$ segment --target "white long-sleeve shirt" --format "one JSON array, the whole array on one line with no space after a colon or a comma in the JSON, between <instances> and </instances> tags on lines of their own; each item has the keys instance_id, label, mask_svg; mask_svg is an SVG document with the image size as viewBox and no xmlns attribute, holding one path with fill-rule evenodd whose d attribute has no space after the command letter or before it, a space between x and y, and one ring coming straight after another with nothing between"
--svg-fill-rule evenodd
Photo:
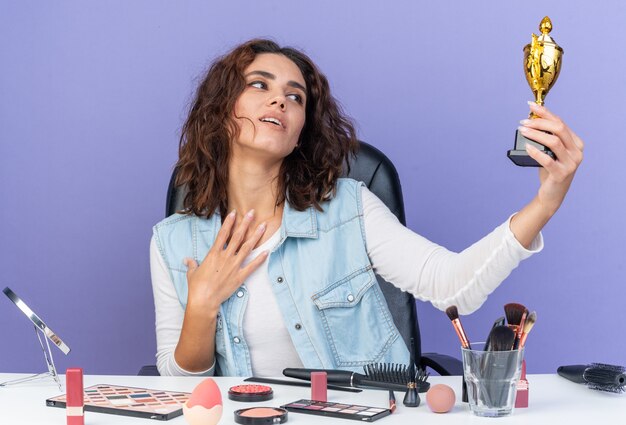
<instances>
[{"instance_id":1,"label":"white long-sleeve shirt","mask_svg":"<svg viewBox=\"0 0 626 425\"><path fill-rule=\"evenodd\" d=\"M461 314L468 314L480 307L485 300L522 260L544 248L541 233L532 243L530 249L523 248L510 230L510 218L476 243L459 253L451 252L404 227L382 202L364 186L362 190L363 214L367 251L376 273L399 288L411 293L419 300L431 302L436 308L443 309L455 304ZM244 335L250 354L253 373L257 376L280 376L284 367L303 367L284 323L270 285L267 260L246 279L249 296L243 323ZM214 367L202 372L189 372L178 366L174 358L174 352L180 336L184 313L164 261L153 238L150 245L151 270L156 316L157 351L157 367L161 375L212 375ZM270 250L279 242L279 231L250 253L246 263L265 250Z\"/></svg>"}]
</instances>

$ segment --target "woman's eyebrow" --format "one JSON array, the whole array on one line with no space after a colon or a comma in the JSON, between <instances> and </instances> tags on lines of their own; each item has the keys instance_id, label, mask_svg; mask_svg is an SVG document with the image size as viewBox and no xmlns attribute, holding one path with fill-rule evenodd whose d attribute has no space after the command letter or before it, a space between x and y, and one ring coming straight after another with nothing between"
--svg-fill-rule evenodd
<instances>
[{"instance_id":1,"label":"woman's eyebrow","mask_svg":"<svg viewBox=\"0 0 626 425\"><path fill-rule=\"evenodd\" d=\"M266 78L271 80L275 80L276 76L273 74L269 72L260 70L255 70L246 74L244 77L248 78L246 77L253 75L259 75ZM298 82L291 80L287 82L287 85L299 89L305 93L306 93L306 88Z\"/></svg>"}]
</instances>

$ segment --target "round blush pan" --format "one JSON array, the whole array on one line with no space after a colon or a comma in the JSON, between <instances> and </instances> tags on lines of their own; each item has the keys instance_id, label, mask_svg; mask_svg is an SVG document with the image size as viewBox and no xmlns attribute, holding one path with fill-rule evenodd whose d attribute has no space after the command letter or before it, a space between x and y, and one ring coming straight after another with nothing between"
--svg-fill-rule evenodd
<instances>
[{"instance_id":1,"label":"round blush pan","mask_svg":"<svg viewBox=\"0 0 626 425\"><path fill-rule=\"evenodd\" d=\"M268 407L253 407L251 408L242 409L234 411L235 422L239 424L248 425L255 425L274 424L285 423L288 417L288 413L285 409Z\"/></svg>"},{"instance_id":2,"label":"round blush pan","mask_svg":"<svg viewBox=\"0 0 626 425\"><path fill-rule=\"evenodd\" d=\"M229 399L236 401L247 402L260 402L269 400L273 398L273 391L271 387L263 385L246 384L244 385L238 385L230 388L228 394Z\"/></svg>"}]
</instances>

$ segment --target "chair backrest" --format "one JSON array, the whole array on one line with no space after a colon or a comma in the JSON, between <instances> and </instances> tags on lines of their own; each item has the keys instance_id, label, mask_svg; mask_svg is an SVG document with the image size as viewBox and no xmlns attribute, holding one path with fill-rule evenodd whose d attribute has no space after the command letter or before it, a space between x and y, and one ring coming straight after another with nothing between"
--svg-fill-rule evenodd
<instances>
[{"instance_id":1,"label":"chair backrest","mask_svg":"<svg viewBox=\"0 0 626 425\"><path fill-rule=\"evenodd\" d=\"M406 225L403 197L398 173L393 164L381 151L370 145L361 141L358 153L350 162L350 171L346 176L365 183L369 190L382 200L403 225ZM414 339L415 359L416 364L420 364L421 350L420 334L414 298L411 294L404 292L377 276L380 287L385 297L395 323L406 344L410 348L410 339ZM185 186L175 186L176 168L172 175L167 193L166 210L166 217L182 209L184 199L186 192Z\"/></svg>"}]
</instances>

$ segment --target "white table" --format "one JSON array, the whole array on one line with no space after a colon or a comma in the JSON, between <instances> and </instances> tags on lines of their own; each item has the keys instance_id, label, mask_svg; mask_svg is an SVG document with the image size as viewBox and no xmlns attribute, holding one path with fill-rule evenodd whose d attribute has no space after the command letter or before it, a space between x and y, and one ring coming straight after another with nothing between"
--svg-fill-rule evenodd
<instances>
[{"instance_id":1,"label":"white table","mask_svg":"<svg viewBox=\"0 0 626 425\"><path fill-rule=\"evenodd\" d=\"M433 414L425 404L425 396L421 394L422 404L417 408L408 408L402 405L403 394L396 392L398 407L395 413L376 422L381 425L404 424L474 424L478 423L501 424L585 424L594 423L598 425L624 423L626 410L626 394L613 394L594 391L582 385L572 383L556 375L529 375L530 389L530 408L516 409L511 417L494 419L475 417L469 410L468 405L460 402L460 377L429 377L430 384L443 383L450 385L457 393L457 402L453 410L446 414ZM60 425L65 424L65 409L45 406L45 399L61 394L53 381L49 379L16 386L0 388L0 425ZM275 399L262 403L245 403L230 401L227 396L227 391L230 386L243 383L241 378L222 378L215 378L222 390L224 411L220 424L234 424L233 410L254 406L278 406L303 398L310 398L310 388L272 385ZM97 384L107 384L190 392L204 378L117 376L87 375L83 378L85 387ZM365 390L361 393L351 393L328 390L329 401L384 407L388 406L387 391ZM90 412L86 412L86 425L122 424L155 424L164 422L145 419ZM300 414L289 412L288 424L340 424L349 425L356 422L348 420ZM0 382L22 377L27 375L0 373ZM187 424L182 416L166 422L173 424Z\"/></svg>"}]
</instances>

